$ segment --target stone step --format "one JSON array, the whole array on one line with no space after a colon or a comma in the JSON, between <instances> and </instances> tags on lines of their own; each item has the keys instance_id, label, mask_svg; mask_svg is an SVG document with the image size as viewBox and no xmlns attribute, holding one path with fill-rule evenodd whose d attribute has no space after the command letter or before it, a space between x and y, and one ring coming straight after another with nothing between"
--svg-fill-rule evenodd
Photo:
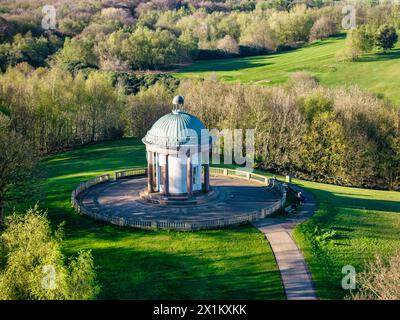
<instances>
[{"instance_id":1,"label":"stone step","mask_svg":"<svg viewBox=\"0 0 400 320\"><path fill-rule=\"evenodd\" d=\"M197 202L196 200L178 201L172 200L168 200L163 202L161 201L160 200L160 204L170 205L177 206L183 206L197 204Z\"/></svg>"}]
</instances>

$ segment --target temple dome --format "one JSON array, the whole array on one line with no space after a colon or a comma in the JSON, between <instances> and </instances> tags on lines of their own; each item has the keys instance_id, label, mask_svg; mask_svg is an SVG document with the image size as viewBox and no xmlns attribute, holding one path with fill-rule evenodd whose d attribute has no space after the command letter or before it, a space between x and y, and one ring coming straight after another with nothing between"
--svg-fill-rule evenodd
<instances>
[{"instance_id":1,"label":"temple dome","mask_svg":"<svg viewBox=\"0 0 400 320\"><path fill-rule=\"evenodd\" d=\"M175 110L170 113L165 115L155 122L151 129L147 133L143 140L145 144L157 145L161 147L172 148L184 145L192 145L208 144L209 142L207 131L201 131L207 129L200 119L186 112L178 110ZM203 139L200 138L203 134Z\"/></svg>"}]
</instances>

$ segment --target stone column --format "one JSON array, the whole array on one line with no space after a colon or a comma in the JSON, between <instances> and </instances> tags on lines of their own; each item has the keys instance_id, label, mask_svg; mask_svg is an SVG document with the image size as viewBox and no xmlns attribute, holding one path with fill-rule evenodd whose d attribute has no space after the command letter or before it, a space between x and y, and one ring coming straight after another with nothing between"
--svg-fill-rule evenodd
<instances>
[{"instance_id":1,"label":"stone column","mask_svg":"<svg viewBox=\"0 0 400 320\"><path fill-rule=\"evenodd\" d=\"M187 192L189 196L192 195L193 191L193 173L191 161L191 157L188 157L187 162Z\"/></svg>"},{"instance_id":2,"label":"stone column","mask_svg":"<svg viewBox=\"0 0 400 320\"><path fill-rule=\"evenodd\" d=\"M155 192L154 191L154 185L153 162L153 152L148 152L147 155L147 163L148 161L147 168L148 187L148 192L151 193Z\"/></svg>"},{"instance_id":3,"label":"stone column","mask_svg":"<svg viewBox=\"0 0 400 320\"><path fill-rule=\"evenodd\" d=\"M204 192L209 192L210 188L210 184L209 171L209 164L204 164Z\"/></svg>"},{"instance_id":4,"label":"stone column","mask_svg":"<svg viewBox=\"0 0 400 320\"><path fill-rule=\"evenodd\" d=\"M167 195L169 194L169 160L169 154L165 155L165 165L163 178L164 180L164 194Z\"/></svg>"}]
</instances>

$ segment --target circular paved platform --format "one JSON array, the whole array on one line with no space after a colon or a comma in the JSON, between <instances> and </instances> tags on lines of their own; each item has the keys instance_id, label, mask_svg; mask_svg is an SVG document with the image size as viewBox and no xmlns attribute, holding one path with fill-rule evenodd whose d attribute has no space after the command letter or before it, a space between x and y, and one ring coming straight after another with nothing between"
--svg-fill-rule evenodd
<instances>
[{"instance_id":1,"label":"circular paved platform","mask_svg":"<svg viewBox=\"0 0 400 320\"><path fill-rule=\"evenodd\" d=\"M147 185L147 178L141 177L139 178L123 179L104 183L92 187L82 194L79 199L80 204L86 209L97 214L106 215L110 217L129 219L134 218L159 221L166 220L178 222L196 222L209 221L215 219L230 218L256 212L260 212L273 206L279 202L279 196L266 187L251 181L226 177L215 177L211 178L211 185L215 194L211 197L209 202L200 204L195 204L187 206L166 206L154 204L144 203L140 200L139 193L143 191Z\"/></svg>"}]
</instances>

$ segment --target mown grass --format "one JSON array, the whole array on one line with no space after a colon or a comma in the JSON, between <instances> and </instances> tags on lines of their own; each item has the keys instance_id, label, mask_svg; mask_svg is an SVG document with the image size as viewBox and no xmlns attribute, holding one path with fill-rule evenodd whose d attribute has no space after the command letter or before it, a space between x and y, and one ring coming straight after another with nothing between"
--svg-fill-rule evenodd
<instances>
[{"instance_id":1,"label":"mown grass","mask_svg":"<svg viewBox=\"0 0 400 320\"><path fill-rule=\"evenodd\" d=\"M102 288L99 299L283 299L284 295L278 270L271 250L261 233L251 226L188 233L161 231L146 231L118 227L97 222L77 214L70 208L70 193L80 182L104 173L146 165L144 145L137 139L126 139L118 141L101 143L50 156L41 163L41 168L44 175L28 190L28 194L16 193L14 202L11 206L20 211L38 201L40 208L48 210L48 214L53 226L65 221L65 238L63 250L67 256L74 254L83 249L91 249L99 281Z\"/></svg>"},{"instance_id":2,"label":"mown grass","mask_svg":"<svg viewBox=\"0 0 400 320\"><path fill-rule=\"evenodd\" d=\"M64 243L64 250L67 255L74 254L83 248L92 250L102 291L99 299L193 299L199 298L254 299L280 299L284 297L274 257L263 237L257 230L249 226L227 229L189 233L158 231L146 231L122 228L96 222L75 213L70 207L70 192L79 182L107 172L145 165L144 146L136 139L125 139L118 141L101 143L48 157L41 163L45 174L33 188L29 196L17 194L14 206L21 210L39 200L40 208L48 208L48 214L54 226L65 220L66 239ZM323 299L340 299L349 293L341 288L342 270L343 265L353 265L359 273L364 267L366 262L374 258L375 253L389 255L400 249L400 193L342 187L295 180L300 185L313 193L320 206L315 216L295 229L294 236L308 263L319 295ZM323 244L315 240L314 227L318 227L317 233L335 231L335 236Z\"/></svg>"},{"instance_id":3,"label":"mown grass","mask_svg":"<svg viewBox=\"0 0 400 320\"><path fill-rule=\"evenodd\" d=\"M344 47L345 41L344 35L322 41L318 41L296 50L269 55L234 59L226 59L197 62L178 71L175 75L181 78L203 78L214 74L219 80L227 82L238 82L246 84L267 85L273 85L285 83L293 72L304 71L309 72L318 78L323 85L332 86L352 86L357 85L374 93L392 100L396 105L400 105L400 76L400 47L385 54L381 53L373 53L364 55L357 62L337 62L335 58L336 52Z\"/></svg>"},{"instance_id":4,"label":"mown grass","mask_svg":"<svg viewBox=\"0 0 400 320\"><path fill-rule=\"evenodd\" d=\"M342 274L342 267L349 265L353 266L358 273L364 271L367 263L375 259L376 255L387 257L400 251L400 192L375 190L337 186L294 179L293 182L312 193L318 205L318 209L312 218L296 227L293 233L293 237L304 255L315 283L318 297L322 299L343 299L349 296L350 292L342 288L342 279L346 274ZM322 236L330 233L334 234L325 240L317 240ZM256 170L255 172L266 176L273 176L268 173ZM218 165L234 169L235 165ZM285 177L277 176L279 180L284 181Z\"/></svg>"},{"instance_id":5,"label":"mown grass","mask_svg":"<svg viewBox=\"0 0 400 320\"><path fill-rule=\"evenodd\" d=\"M348 264L354 266L357 272L363 271L367 261L371 261L377 254L388 256L400 250L400 192L394 192L349 188L309 182L296 182L313 193L318 201L319 208L315 215L309 220L295 229L294 237L302 251L310 268L317 289L318 295L321 299L341 299L350 293L342 289L341 280L344 276L341 269ZM334 236L326 242L316 241L316 236L331 231L335 232ZM318 228L317 233L313 232Z\"/></svg>"}]
</instances>

